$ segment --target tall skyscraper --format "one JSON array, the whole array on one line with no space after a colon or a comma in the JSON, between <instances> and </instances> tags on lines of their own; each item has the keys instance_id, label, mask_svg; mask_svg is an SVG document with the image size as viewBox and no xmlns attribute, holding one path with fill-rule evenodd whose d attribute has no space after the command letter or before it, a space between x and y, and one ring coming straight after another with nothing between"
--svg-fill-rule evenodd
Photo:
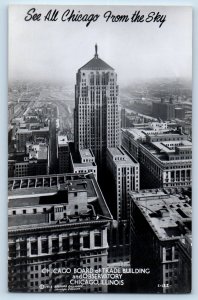
<instances>
[{"instance_id":1,"label":"tall skyscraper","mask_svg":"<svg viewBox=\"0 0 198 300\"><path fill-rule=\"evenodd\" d=\"M103 165L106 155L106 149L119 146L120 142L120 129L119 106L119 91L117 83L117 75L112 67L98 57L98 48L96 43L95 48L95 55L91 60L79 69L76 76L75 97L74 124L75 145L76 150L85 149L91 149L95 156L99 168Z\"/></svg>"}]
</instances>

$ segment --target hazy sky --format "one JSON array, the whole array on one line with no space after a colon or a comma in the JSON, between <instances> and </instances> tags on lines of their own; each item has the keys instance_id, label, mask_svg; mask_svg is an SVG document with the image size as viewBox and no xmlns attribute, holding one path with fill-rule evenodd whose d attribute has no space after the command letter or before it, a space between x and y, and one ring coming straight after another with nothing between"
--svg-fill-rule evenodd
<instances>
[{"instance_id":1,"label":"hazy sky","mask_svg":"<svg viewBox=\"0 0 198 300\"><path fill-rule=\"evenodd\" d=\"M63 81L73 84L75 81L75 76L78 69L93 57L94 53L94 46L97 41L99 57L112 66L116 71L118 75L118 79L121 84L128 83L135 79L148 79L156 77L184 77L191 78L192 66L192 28L191 7L143 6L136 7L134 6L72 6L40 6L36 5L32 6L15 5L10 7L9 12L9 79L48 80ZM129 22L125 23L119 23L105 22L103 14L110 9L114 15L121 14L128 14L130 17L135 11L140 10L141 14L147 15L152 11L166 16L166 20L159 29L160 23L133 23ZM93 22L87 27L85 22L61 22L60 17L66 9L75 10L75 12L100 14L100 18L94 23ZM36 21L25 22L23 18L27 15L27 11L32 7L36 8L37 12L42 14L40 22ZM55 22L45 22L43 18L49 10L55 8L59 10L59 20Z\"/></svg>"}]
</instances>

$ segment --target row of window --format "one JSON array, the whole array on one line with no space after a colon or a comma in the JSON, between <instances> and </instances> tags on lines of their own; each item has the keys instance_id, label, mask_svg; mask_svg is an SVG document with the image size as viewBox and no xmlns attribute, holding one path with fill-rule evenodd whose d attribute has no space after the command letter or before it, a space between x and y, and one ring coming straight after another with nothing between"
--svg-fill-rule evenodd
<instances>
[{"instance_id":1,"label":"row of window","mask_svg":"<svg viewBox=\"0 0 198 300\"><path fill-rule=\"evenodd\" d=\"M60 251L68 251L72 249L75 250L80 250L80 240L79 236L73 236L72 241L73 239L73 243L71 246L70 241L70 239L66 237L67 238L62 238L62 247L60 247L58 238L54 239L51 240L51 247L49 247L49 243L48 239L45 239L41 240L41 253L44 254L48 254L51 249L52 254L53 253L57 253ZM18 252L19 256L27 256L27 245L26 241L22 241L24 242L20 242L20 247L19 251L17 251L16 246L16 244L11 244L9 247L9 256L12 257L16 257L16 253ZM101 247L102 245L102 236L100 232L94 234L94 246L97 247ZM38 241L32 241L30 245L30 251L31 255L38 255ZM91 236L87 235L83 237L83 248L90 249L90 237Z\"/></svg>"}]
</instances>

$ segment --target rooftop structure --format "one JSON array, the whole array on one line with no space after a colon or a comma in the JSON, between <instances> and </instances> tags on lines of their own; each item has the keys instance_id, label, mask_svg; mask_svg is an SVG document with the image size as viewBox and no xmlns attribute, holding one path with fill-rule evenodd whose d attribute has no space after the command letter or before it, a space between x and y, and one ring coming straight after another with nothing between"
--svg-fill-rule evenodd
<instances>
[{"instance_id":1,"label":"rooftop structure","mask_svg":"<svg viewBox=\"0 0 198 300\"><path fill-rule=\"evenodd\" d=\"M188 139L187 141L188 136L182 132L181 128L177 129L168 128L165 124L161 128L156 122L154 128L157 130L150 130L151 127L143 128L133 128L122 130L122 147L126 150L140 162L141 172L141 187L145 188L187 186L191 186L191 175L192 153L192 144Z\"/></svg>"},{"instance_id":2,"label":"rooftop structure","mask_svg":"<svg viewBox=\"0 0 198 300\"><path fill-rule=\"evenodd\" d=\"M29 177L17 179L13 178L9 180L8 211L9 259L9 270L8 275L10 291L34 291L39 292L43 291L58 292L65 290L56 289L56 284L66 285L70 285L74 268L107 268L107 257L108 251L107 232L107 228L112 220L111 214L97 182L92 174L85 176L74 174L55 174L57 175ZM80 292L91 291L106 292L107 288L100 280L95 291L95 286L85 285L81 285ZM71 272L69 276L64 273L53 273L54 268L69 268ZM45 290L39 288L41 284L48 286ZM24 265L20 270L20 276L18 276L18 270L20 265ZM43 274L42 269L50 271ZM23 279L28 275L28 280Z\"/></svg>"},{"instance_id":3,"label":"rooftop structure","mask_svg":"<svg viewBox=\"0 0 198 300\"><path fill-rule=\"evenodd\" d=\"M63 135L59 135L61 136L58 136L58 146L63 146L68 145L68 141L67 136Z\"/></svg>"},{"instance_id":4,"label":"rooftop structure","mask_svg":"<svg viewBox=\"0 0 198 300\"><path fill-rule=\"evenodd\" d=\"M139 265L145 265L150 268L151 277L149 283L145 281L144 290L148 292L150 288L152 292L163 293L174 293L181 292L181 282L185 282L182 291L186 293L191 289L190 277L186 280L185 274L187 271L189 276L191 269L191 253L189 252L187 259L181 248L181 244L187 237L191 236L192 230L192 208L187 197L180 194L173 195L162 190L155 189L151 190L142 190L139 192L131 192L131 210L130 226L131 248L131 264L134 268ZM181 265L181 260L183 263L183 268ZM159 284L160 281L164 284Z\"/></svg>"},{"instance_id":5,"label":"rooftop structure","mask_svg":"<svg viewBox=\"0 0 198 300\"><path fill-rule=\"evenodd\" d=\"M84 174L89 173L93 173L96 179L97 179L97 166L95 161L95 157L91 149L82 149L75 151L73 142L69 144L70 150L70 156L72 172L77 173L82 173Z\"/></svg>"},{"instance_id":6,"label":"rooftop structure","mask_svg":"<svg viewBox=\"0 0 198 300\"><path fill-rule=\"evenodd\" d=\"M186 200L186 199L180 196L167 194L161 190L153 190L149 191L141 191L137 193L131 193L131 196L137 207L138 207L159 240L163 241L164 240L177 239L187 233L191 233L192 208L190 204Z\"/></svg>"},{"instance_id":7,"label":"rooftop structure","mask_svg":"<svg viewBox=\"0 0 198 300\"><path fill-rule=\"evenodd\" d=\"M60 135L59 137L58 135L58 145L57 149L58 155L59 173L66 173L70 171L70 158L69 147L69 143L67 138L68 137L64 135Z\"/></svg>"}]
</instances>

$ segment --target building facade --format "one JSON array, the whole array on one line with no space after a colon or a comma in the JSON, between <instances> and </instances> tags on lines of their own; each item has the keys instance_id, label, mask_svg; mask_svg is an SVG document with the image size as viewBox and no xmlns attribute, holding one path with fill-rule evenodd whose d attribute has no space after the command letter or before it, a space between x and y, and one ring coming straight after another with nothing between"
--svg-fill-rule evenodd
<instances>
[{"instance_id":1,"label":"building facade","mask_svg":"<svg viewBox=\"0 0 198 300\"><path fill-rule=\"evenodd\" d=\"M96 285L85 284L75 277L75 268L90 268L94 271L103 268L107 268L107 255L108 251L107 232L107 228L112 219L112 217L96 181L92 174L83 179L79 176L75 174L61 174L63 175L28 177L9 180L9 205L8 216L9 222L8 226L9 236L9 266L8 279L9 291L16 292L63 292L65 287L68 292L75 292L75 285L80 286L78 292L107 292L107 285L102 285L101 281ZM58 286L63 285L61 290Z\"/></svg>"},{"instance_id":2,"label":"building facade","mask_svg":"<svg viewBox=\"0 0 198 300\"><path fill-rule=\"evenodd\" d=\"M141 285L141 291L156 293L174 293L181 292L180 286L182 281L185 281L185 273L181 274L181 265L180 260L185 261L181 256L181 251L179 245L185 235L191 235L192 207L184 196L183 198L178 194L174 195L168 194L160 190L154 190L143 190L138 193L132 192L131 195L131 215L130 224L131 266L135 268L141 265L150 270L150 273ZM189 281L191 277L185 284L185 293L189 292L191 288ZM189 258L187 261L187 269L192 270Z\"/></svg>"},{"instance_id":3,"label":"building facade","mask_svg":"<svg viewBox=\"0 0 198 300\"><path fill-rule=\"evenodd\" d=\"M122 146L133 156L137 159L140 164L141 188L170 187L191 187L192 175L191 171L192 165L192 143L188 140L188 136L183 133L181 129L174 129L168 128L165 125L160 127L151 123L147 128L131 128L126 130L122 130Z\"/></svg>"},{"instance_id":4,"label":"building facade","mask_svg":"<svg viewBox=\"0 0 198 300\"><path fill-rule=\"evenodd\" d=\"M66 173L70 171L70 159L69 144L67 138L67 136L61 136L63 135L59 136L58 137L58 156L57 154L58 159L59 169L59 173Z\"/></svg>"},{"instance_id":5,"label":"building facade","mask_svg":"<svg viewBox=\"0 0 198 300\"><path fill-rule=\"evenodd\" d=\"M117 147L118 148L108 148L107 153L107 167L112 178L114 183L113 187L116 205L117 209L116 216L115 216L118 221L125 220L129 220L130 204L130 200L129 191L139 191L139 164L136 160L131 157L121 148Z\"/></svg>"},{"instance_id":6,"label":"building facade","mask_svg":"<svg viewBox=\"0 0 198 300\"><path fill-rule=\"evenodd\" d=\"M74 141L76 150L85 149L91 149L93 152L96 159L96 163L101 166L105 161L106 155L106 149L109 147L115 147L120 145L120 128L119 105L119 89L117 83L117 75L112 67L98 57L97 46L96 44L94 58L92 59L82 67L78 71L76 76L75 97L74 124Z\"/></svg>"},{"instance_id":7,"label":"building facade","mask_svg":"<svg viewBox=\"0 0 198 300\"><path fill-rule=\"evenodd\" d=\"M161 99L161 102L153 102L152 105L152 112L153 116L157 118L161 118L164 121L175 119L175 104L173 103L173 99L171 98L168 103L167 101L166 103L165 99Z\"/></svg>"},{"instance_id":8,"label":"building facade","mask_svg":"<svg viewBox=\"0 0 198 300\"><path fill-rule=\"evenodd\" d=\"M71 169L73 173L83 174L92 173L95 177L97 181L97 165L95 161L95 157L91 149L83 149L75 151L73 143L70 143L70 153Z\"/></svg>"}]
</instances>

